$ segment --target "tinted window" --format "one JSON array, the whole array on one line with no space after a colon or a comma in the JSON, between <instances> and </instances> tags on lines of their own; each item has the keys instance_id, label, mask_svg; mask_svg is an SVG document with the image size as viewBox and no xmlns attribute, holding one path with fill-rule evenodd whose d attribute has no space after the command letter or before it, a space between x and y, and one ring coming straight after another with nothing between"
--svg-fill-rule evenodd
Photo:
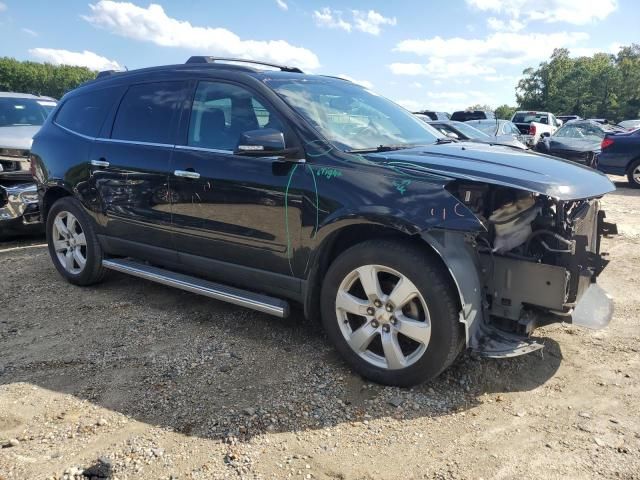
<instances>
[{"instance_id":1,"label":"tinted window","mask_svg":"<svg viewBox=\"0 0 640 480\"><path fill-rule=\"evenodd\" d=\"M75 96L66 100L56 115L55 122L60 125L76 132L93 137L97 136L109 110L117 99L117 93L116 89L103 89Z\"/></svg>"},{"instance_id":2,"label":"tinted window","mask_svg":"<svg viewBox=\"0 0 640 480\"><path fill-rule=\"evenodd\" d=\"M41 100L28 98L0 97L0 127L27 125L33 125L37 126L42 125L53 107L55 107L56 102L49 100Z\"/></svg>"},{"instance_id":3,"label":"tinted window","mask_svg":"<svg viewBox=\"0 0 640 480\"><path fill-rule=\"evenodd\" d=\"M272 128L283 132L283 125L273 112L260 101L249 91L243 88L232 84L213 82L200 82L197 88L191 113L188 138L188 145L221 150L234 150L238 143L241 134L247 131L265 128Z\"/></svg>"},{"instance_id":4,"label":"tinted window","mask_svg":"<svg viewBox=\"0 0 640 480\"><path fill-rule=\"evenodd\" d=\"M172 143L172 132L179 104L184 95L184 87L182 82L160 82L131 86L127 91L119 107L114 124L111 137L115 139L133 141L168 144Z\"/></svg>"}]
</instances>

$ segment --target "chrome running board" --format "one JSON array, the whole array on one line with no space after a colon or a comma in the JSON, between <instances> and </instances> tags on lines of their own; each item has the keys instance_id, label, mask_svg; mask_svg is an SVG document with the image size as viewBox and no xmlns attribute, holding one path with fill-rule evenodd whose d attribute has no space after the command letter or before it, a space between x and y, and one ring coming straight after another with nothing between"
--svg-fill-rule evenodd
<instances>
[{"instance_id":1,"label":"chrome running board","mask_svg":"<svg viewBox=\"0 0 640 480\"><path fill-rule=\"evenodd\" d=\"M272 297L236 288L223 285L205 280L126 259L105 259L102 263L105 268L117 271L148 280L190 292L255 310L282 318L288 317L289 312L289 305L286 301Z\"/></svg>"}]
</instances>

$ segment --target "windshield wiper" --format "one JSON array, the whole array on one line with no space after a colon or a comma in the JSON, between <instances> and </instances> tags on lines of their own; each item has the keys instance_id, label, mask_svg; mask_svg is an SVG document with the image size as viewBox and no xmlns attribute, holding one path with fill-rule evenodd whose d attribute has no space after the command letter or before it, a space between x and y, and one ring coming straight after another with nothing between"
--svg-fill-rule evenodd
<instances>
[{"instance_id":1,"label":"windshield wiper","mask_svg":"<svg viewBox=\"0 0 640 480\"><path fill-rule=\"evenodd\" d=\"M453 143L457 143L458 141L458 140L451 138L438 138L434 144L436 145Z\"/></svg>"},{"instance_id":2,"label":"windshield wiper","mask_svg":"<svg viewBox=\"0 0 640 480\"><path fill-rule=\"evenodd\" d=\"M391 144L387 145L380 145L377 147L371 147L367 148L346 150L347 153L368 153L385 152L398 150L407 149L415 147L415 145L411 144Z\"/></svg>"}]
</instances>

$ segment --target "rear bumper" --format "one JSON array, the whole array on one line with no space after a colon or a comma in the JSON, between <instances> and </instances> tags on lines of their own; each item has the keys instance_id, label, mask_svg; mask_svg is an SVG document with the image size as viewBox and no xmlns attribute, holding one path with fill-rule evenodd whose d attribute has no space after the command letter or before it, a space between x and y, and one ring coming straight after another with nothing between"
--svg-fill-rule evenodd
<instances>
[{"instance_id":1,"label":"rear bumper","mask_svg":"<svg viewBox=\"0 0 640 480\"><path fill-rule=\"evenodd\" d=\"M31 231L42 227L39 211L39 207L37 189L35 183L22 183L11 185L0 185L0 234L6 234L19 233L25 231Z\"/></svg>"}]
</instances>

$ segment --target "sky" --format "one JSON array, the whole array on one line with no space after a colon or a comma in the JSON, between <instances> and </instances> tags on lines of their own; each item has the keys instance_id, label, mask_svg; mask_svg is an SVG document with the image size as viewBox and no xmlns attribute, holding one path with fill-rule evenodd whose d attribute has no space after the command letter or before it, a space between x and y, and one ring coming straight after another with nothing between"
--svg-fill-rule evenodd
<instances>
[{"instance_id":1,"label":"sky","mask_svg":"<svg viewBox=\"0 0 640 480\"><path fill-rule=\"evenodd\" d=\"M428 109L452 112L479 103L496 107L502 104L515 105L515 87L525 68L535 66L549 57L555 47L567 47L573 56L588 55L598 51L616 53L620 46L639 42L640 0L368 0L133 0L129 1L87 0L0 0L0 55L18 59L87 66L93 69L132 69L155 65L182 63L193 54L247 58L301 67L305 72L346 77L389 98L411 110Z\"/></svg>"}]
</instances>

